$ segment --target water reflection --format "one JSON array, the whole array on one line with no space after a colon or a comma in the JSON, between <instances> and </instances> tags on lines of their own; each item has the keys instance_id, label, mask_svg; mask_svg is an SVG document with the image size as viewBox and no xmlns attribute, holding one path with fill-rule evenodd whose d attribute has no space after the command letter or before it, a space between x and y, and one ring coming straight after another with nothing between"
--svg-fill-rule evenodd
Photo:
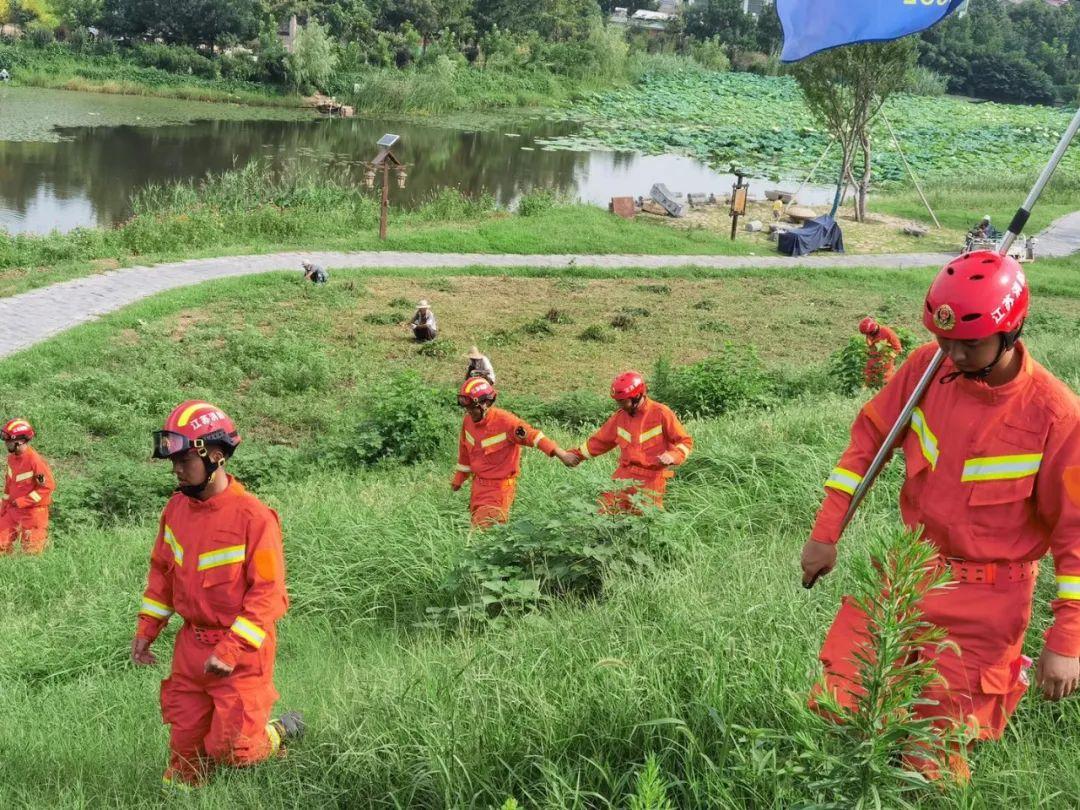
<instances>
[{"instance_id":1,"label":"water reflection","mask_svg":"<svg viewBox=\"0 0 1080 810\"><path fill-rule=\"evenodd\" d=\"M732 180L689 158L677 156L643 156L631 153L553 151L538 146L534 141L571 133L574 124L530 120L494 131L464 131L432 125L405 124L369 119L341 121L203 121L185 125L86 127L62 130L61 142L0 142L0 227L12 232L40 233L77 227L115 224L130 215L131 192L148 183L202 177L260 157L278 166L290 161L329 167L332 172L358 183L363 179L363 161L375 156L375 141L387 131L402 135L398 156L410 165L407 190L394 192L395 203L411 205L444 186L455 186L470 194L485 191L507 206L531 187L550 187L592 203L605 204L612 195L645 195L654 182L664 181L673 191L721 193L730 188ZM760 193L767 183L761 180L754 189Z\"/></svg>"}]
</instances>

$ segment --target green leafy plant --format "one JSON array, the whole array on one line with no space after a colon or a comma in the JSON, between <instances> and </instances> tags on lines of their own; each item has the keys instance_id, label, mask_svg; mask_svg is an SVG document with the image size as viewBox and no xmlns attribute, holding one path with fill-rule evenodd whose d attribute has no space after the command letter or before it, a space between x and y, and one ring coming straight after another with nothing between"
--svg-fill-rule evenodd
<instances>
[{"instance_id":1,"label":"green leafy plant","mask_svg":"<svg viewBox=\"0 0 1080 810\"><path fill-rule=\"evenodd\" d=\"M658 361L654 370L652 385L655 396L685 416L710 416L745 408L764 407L775 402L774 382L763 367L753 347L741 347L727 342L719 354L693 364L674 367L665 358Z\"/></svg>"},{"instance_id":2,"label":"green leafy plant","mask_svg":"<svg viewBox=\"0 0 1080 810\"><path fill-rule=\"evenodd\" d=\"M521 326L521 331L525 334L540 337L554 336L555 332L551 323L548 319L541 317L527 322Z\"/></svg>"},{"instance_id":3,"label":"green leafy plant","mask_svg":"<svg viewBox=\"0 0 1080 810\"><path fill-rule=\"evenodd\" d=\"M675 806L668 797L667 790L668 785L655 754L650 754L642 770L638 772L634 792L630 797L628 804L628 810L675 810Z\"/></svg>"},{"instance_id":4,"label":"green leafy plant","mask_svg":"<svg viewBox=\"0 0 1080 810\"><path fill-rule=\"evenodd\" d=\"M926 785L924 778L910 768L909 760L943 760L948 757L962 757L966 741L947 719L935 715L924 694L941 680L933 665L934 655L951 646L943 629L927 621L920 607L924 600L947 586L951 578L947 569L936 565L937 549L913 533L901 533L875 542L870 555L856 568L856 605L868 616L865 645L854 654L862 692L852 709L840 703L821 681L814 697L821 713L831 719L818 721L835 746L826 759L817 784L841 806L860 808L891 806L913 806L902 797L907 788Z\"/></svg>"},{"instance_id":5,"label":"green leafy plant","mask_svg":"<svg viewBox=\"0 0 1080 810\"><path fill-rule=\"evenodd\" d=\"M607 573L650 569L673 552L665 542L663 527L671 518L639 498L642 514L601 514L596 503L567 486L555 498L551 509L542 515L516 514L508 524L493 527L479 536L472 546L463 552L441 588L449 605L428 608L428 617L434 620L484 621L539 609L556 599L591 599L601 596Z\"/></svg>"},{"instance_id":6,"label":"green leafy plant","mask_svg":"<svg viewBox=\"0 0 1080 810\"><path fill-rule=\"evenodd\" d=\"M573 323L573 319L563 311L553 307L542 317L550 323L561 325L568 325Z\"/></svg>"},{"instance_id":7,"label":"green leafy plant","mask_svg":"<svg viewBox=\"0 0 1080 810\"><path fill-rule=\"evenodd\" d=\"M602 325L595 324L587 327L578 335L579 340L590 342L610 342L612 338L610 331Z\"/></svg>"},{"instance_id":8,"label":"green leafy plant","mask_svg":"<svg viewBox=\"0 0 1080 810\"><path fill-rule=\"evenodd\" d=\"M640 284L635 286L634 290L660 295L668 295L671 293L671 289L670 285L662 284Z\"/></svg>"},{"instance_id":9,"label":"green leafy plant","mask_svg":"<svg viewBox=\"0 0 1080 810\"><path fill-rule=\"evenodd\" d=\"M611 327L624 331L636 329L637 325L637 321L635 317L625 312L621 312L614 315L610 323Z\"/></svg>"}]
</instances>

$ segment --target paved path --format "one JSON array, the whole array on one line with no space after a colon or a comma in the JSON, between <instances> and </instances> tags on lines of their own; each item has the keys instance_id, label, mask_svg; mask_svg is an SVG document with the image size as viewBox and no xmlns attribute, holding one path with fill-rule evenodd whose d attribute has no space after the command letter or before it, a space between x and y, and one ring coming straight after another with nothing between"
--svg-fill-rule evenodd
<instances>
[{"instance_id":1,"label":"paved path","mask_svg":"<svg viewBox=\"0 0 1080 810\"><path fill-rule=\"evenodd\" d=\"M164 291L221 278L288 269L299 271L300 260L307 258L330 269L359 268L460 268L476 266L503 268L524 267L563 268L570 266L597 268L639 268L643 270L679 267L694 267L718 270L749 268L834 268L875 267L897 269L943 265L953 255L936 253L859 255L826 254L795 259L779 256L524 255L507 254L449 254L386 252L292 252L193 260L149 266L137 266L80 278L0 299L0 357L7 356L61 332L139 300ZM1080 249L1080 211L1058 220L1039 237L1039 255L1067 255Z\"/></svg>"}]
</instances>

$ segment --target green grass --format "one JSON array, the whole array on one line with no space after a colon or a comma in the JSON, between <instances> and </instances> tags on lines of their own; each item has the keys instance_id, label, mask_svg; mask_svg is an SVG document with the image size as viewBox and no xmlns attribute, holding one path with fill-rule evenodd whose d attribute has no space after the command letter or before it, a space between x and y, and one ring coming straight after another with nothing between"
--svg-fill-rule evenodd
<instances>
[{"instance_id":1,"label":"green grass","mask_svg":"<svg viewBox=\"0 0 1080 810\"><path fill-rule=\"evenodd\" d=\"M830 777L829 765L807 753L819 747L840 755L800 705L816 671L816 650L843 592L854 583L848 561L897 527L895 467L873 494L842 548L841 569L809 593L799 586L797 554L860 399L829 394L824 358L846 341L866 308L909 327L915 323L930 271L752 271L718 274L672 270L662 274L527 272L499 278L462 272L337 273L319 290L280 274L229 280L161 295L0 362L0 402L38 424L40 451L54 463L59 481L52 546L42 559L9 558L0 564L0 717L0 805L13 807L174 806L159 793L167 740L157 709L157 671L134 670L125 660L158 511L170 486L168 469L148 461L149 433L182 397L207 397L232 411L246 437L233 466L284 518L292 609L282 624L277 676L282 705L306 711L312 733L286 760L223 776L189 804L205 807L496 807L512 795L525 807L626 807L644 762L654 754L671 800L680 807L802 807L828 798L812 785ZM682 363L722 349L717 338L691 328L704 316L733 322L736 345L758 344L770 376L803 380L769 407L689 422L698 450L670 488L668 515L653 540L667 550L650 573L608 570L599 599L571 600L488 626L425 627L428 607L446 606L445 579L465 551L482 542L468 534L464 497L448 491L457 410L451 392L464 361L420 355L395 327L367 324L363 317L432 289L447 343L462 348L500 327L513 341L492 351L506 400L566 445L589 430L560 424L551 381L607 412L603 392L611 370L630 362L648 369L665 354ZM1047 704L1031 693L1017 712L1004 741L977 749L975 783L967 795L915 790L904 798L920 807L1031 807L1078 794L1080 774L1067 730L1080 720L1080 703ZM445 393L421 404L443 411L446 439L434 456L413 466L344 464L337 450L374 404L368 383L405 368ZM1028 339L1033 353L1075 388L1080 387L1080 352L1076 339L1080 260L1034 264L1035 310ZM570 496L589 499L606 485L610 457L570 472L538 454L527 454L516 515L543 520ZM638 335L616 333L616 345L567 340L591 322L630 308L647 309ZM1053 585L1043 579L1026 652L1038 652ZM552 323L555 336L519 330L555 305L574 323ZM166 662L171 632L155 646ZM488 300L490 315L476 313L475 301ZM664 296L635 287L671 288Z\"/></svg>"}]
</instances>

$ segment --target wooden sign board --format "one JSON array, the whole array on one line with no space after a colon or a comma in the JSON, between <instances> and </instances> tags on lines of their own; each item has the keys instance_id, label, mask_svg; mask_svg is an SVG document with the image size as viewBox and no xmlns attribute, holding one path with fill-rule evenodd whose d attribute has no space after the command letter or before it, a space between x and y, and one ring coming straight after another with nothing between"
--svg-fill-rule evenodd
<instances>
[{"instance_id":1,"label":"wooden sign board","mask_svg":"<svg viewBox=\"0 0 1080 810\"><path fill-rule=\"evenodd\" d=\"M731 204L731 214L743 216L746 214L747 198L748 186L734 189Z\"/></svg>"}]
</instances>

